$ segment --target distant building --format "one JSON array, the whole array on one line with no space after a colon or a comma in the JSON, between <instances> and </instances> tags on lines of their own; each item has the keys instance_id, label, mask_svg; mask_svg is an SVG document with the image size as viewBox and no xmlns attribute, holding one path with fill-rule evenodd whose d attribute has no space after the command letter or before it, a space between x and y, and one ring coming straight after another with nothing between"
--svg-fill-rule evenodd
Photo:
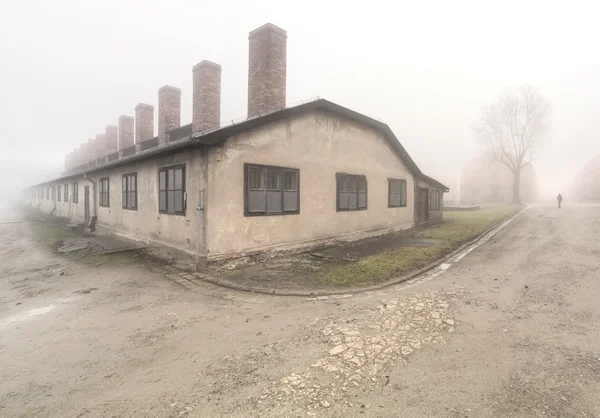
<instances>
[{"instance_id":1,"label":"distant building","mask_svg":"<svg viewBox=\"0 0 600 418\"><path fill-rule=\"evenodd\" d=\"M569 198L576 201L600 201L600 155L588 162L578 174L572 186L569 194Z\"/></svg>"},{"instance_id":2,"label":"distant building","mask_svg":"<svg viewBox=\"0 0 600 418\"><path fill-rule=\"evenodd\" d=\"M468 162L462 167L461 174L461 187L460 189L461 203L466 204L477 203L475 204L496 203L509 203L513 201L513 174L509 168L495 160L490 152L486 152ZM531 164L522 169L520 185L520 198L522 202L529 202L535 200L537 196L536 177L535 170Z\"/></svg>"},{"instance_id":3,"label":"distant building","mask_svg":"<svg viewBox=\"0 0 600 418\"><path fill-rule=\"evenodd\" d=\"M29 189L28 197L35 208L78 221L96 220L99 228L136 239L164 244L211 259L220 259L268 250L305 248L339 240L351 240L406 229L418 224L441 221L443 214L443 195L449 189L421 171L387 125L322 98L286 108L286 31L269 24L249 33L248 119L224 126L220 124L221 66L204 60L193 68L192 123L180 126L181 90L166 85L158 91L158 136L153 131L154 108L147 104L138 104L135 116L120 116L118 126L111 125L68 155L64 174Z\"/></svg>"}]
</instances>

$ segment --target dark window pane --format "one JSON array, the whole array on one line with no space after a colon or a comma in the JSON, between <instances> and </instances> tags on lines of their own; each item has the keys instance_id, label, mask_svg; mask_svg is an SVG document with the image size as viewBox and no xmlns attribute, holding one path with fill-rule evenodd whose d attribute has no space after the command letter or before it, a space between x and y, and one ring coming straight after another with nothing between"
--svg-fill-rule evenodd
<instances>
[{"instance_id":1,"label":"dark window pane","mask_svg":"<svg viewBox=\"0 0 600 418\"><path fill-rule=\"evenodd\" d=\"M349 177L340 175L339 177L338 175L338 188L339 192L347 192L348 190L348 178Z\"/></svg>"},{"instance_id":2,"label":"dark window pane","mask_svg":"<svg viewBox=\"0 0 600 418\"><path fill-rule=\"evenodd\" d=\"M250 168L249 173L250 190L265 190L264 179L266 169L254 168Z\"/></svg>"},{"instance_id":3,"label":"dark window pane","mask_svg":"<svg viewBox=\"0 0 600 418\"><path fill-rule=\"evenodd\" d=\"M166 195L166 191L160 191L159 194L159 210L161 211L165 211L167 210Z\"/></svg>"},{"instance_id":4,"label":"dark window pane","mask_svg":"<svg viewBox=\"0 0 600 418\"><path fill-rule=\"evenodd\" d=\"M281 172L281 170L273 170L271 169L267 171L267 189L276 191L280 190Z\"/></svg>"},{"instance_id":5,"label":"dark window pane","mask_svg":"<svg viewBox=\"0 0 600 418\"><path fill-rule=\"evenodd\" d=\"M360 192L365 192L367 191L367 187L366 178L362 177L356 177L357 188L356 190Z\"/></svg>"},{"instance_id":6,"label":"dark window pane","mask_svg":"<svg viewBox=\"0 0 600 418\"><path fill-rule=\"evenodd\" d=\"M127 189L127 178L126 176L122 178L122 190L124 193Z\"/></svg>"},{"instance_id":7,"label":"dark window pane","mask_svg":"<svg viewBox=\"0 0 600 418\"><path fill-rule=\"evenodd\" d=\"M184 209L183 192L184 191L175 191L174 193L175 197L175 201L174 210L177 213L183 213Z\"/></svg>"},{"instance_id":8,"label":"dark window pane","mask_svg":"<svg viewBox=\"0 0 600 418\"><path fill-rule=\"evenodd\" d=\"M285 191L294 191L298 190L297 187L297 172L293 171L284 171L283 174L283 180L284 186L283 186Z\"/></svg>"},{"instance_id":9,"label":"dark window pane","mask_svg":"<svg viewBox=\"0 0 600 418\"><path fill-rule=\"evenodd\" d=\"M248 193L248 212L266 212L266 191L262 191L250 190Z\"/></svg>"},{"instance_id":10,"label":"dark window pane","mask_svg":"<svg viewBox=\"0 0 600 418\"><path fill-rule=\"evenodd\" d=\"M351 175L348 179L348 184L347 191L350 192L356 192L357 188L357 182L356 177L352 176Z\"/></svg>"},{"instance_id":11,"label":"dark window pane","mask_svg":"<svg viewBox=\"0 0 600 418\"><path fill-rule=\"evenodd\" d=\"M130 178L130 190L132 191L136 191L136 183L137 177L134 175L133 174Z\"/></svg>"},{"instance_id":12,"label":"dark window pane","mask_svg":"<svg viewBox=\"0 0 600 418\"><path fill-rule=\"evenodd\" d=\"M348 209L349 207L349 193L345 192L341 192L339 195L339 208L342 209Z\"/></svg>"},{"instance_id":13,"label":"dark window pane","mask_svg":"<svg viewBox=\"0 0 600 418\"><path fill-rule=\"evenodd\" d=\"M183 169L176 169L175 172L175 189L179 190L183 190Z\"/></svg>"},{"instance_id":14,"label":"dark window pane","mask_svg":"<svg viewBox=\"0 0 600 418\"><path fill-rule=\"evenodd\" d=\"M283 196L283 207L284 211L297 211L298 209L298 193L297 191L291 192L284 191Z\"/></svg>"},{"instance_id":15,"label":"dark window pane","mask_svg":"<svg viewBox=\"0 0 600 418\"><path fill-rule=\"evenodd\" d=\"M348 198L348 209L350 210L357 209L358 207L358 197L357 193L349 193L347 194Z\"/></svg>"},{"instance_id":16,"label":"dark window pane","mask_svg":"<svg viewBox=\"0 0 600 418\"><path fill-rule=\"evenodd\" d=\"M122 205L123 207L127 207L126 202L127 201L126 198L126 193L124 190L122 193Z\"/></svg>"},{"instance_id":17,"label":"dark window pane","mask_svg":"<svg viewBox=\"0 0 600 418\"><path fill-rule=\"evenodd\" d=\"M278 213L282 212L282 196L281 192L277 191L267 191L267 213Z\"/></svg>"},{"instance_id":18,"label":"dark window pane","mask_svg":"<svg viewBox=\"0 0 600 418\"><path fill-rule=\"evenodd\" d=\"M175 200L174 192L172 191L167 191L167 210L169 211L173 211L174 209L175 203L174 198Z\"/></svg>"},{"instance_id":19,"label":"dark window pane","mask_svg":"<svg viewBox=\"0 0 600 418\"><path fill-rule=\"evenodd\" d=\"M169 169L167 172L167 189L169 190L173 190L174 188L174 171L173 169Z\"/></svg>"},{"instance_id":20,"label":"dark window pane","mask_svg":"<svg viewBox=\"0 0 600 418\"><path fill-rule=\"evenodd\" d=\"M161 171L159 174L159 190L165 190L166 188L166 173L165 171Z\"/></svg>"}]
</instances>

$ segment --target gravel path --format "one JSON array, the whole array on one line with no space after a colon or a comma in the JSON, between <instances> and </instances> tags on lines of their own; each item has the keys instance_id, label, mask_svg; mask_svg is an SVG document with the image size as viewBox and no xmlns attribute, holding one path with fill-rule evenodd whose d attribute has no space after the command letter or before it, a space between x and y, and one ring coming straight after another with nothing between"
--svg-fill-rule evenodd
<instances>
[{"instance_id":1,"label":"gravel path","mask_svg":"<svg viewBox=\"0 0 600 418\"><path fill-rule=\"evenodd\" d=\"M567 206L559 211L553 207L532 207L487 243L432 280L411 287L407 284L355 297L313 301L237 293L207 285L184 286L126 258L117 256L100 265L78 262L42 251L26 224L0 224L0 416L23 417L295 417L315 416L420 417L586 417L600 416L600 206Z\"/></svg>"}]
</instances>

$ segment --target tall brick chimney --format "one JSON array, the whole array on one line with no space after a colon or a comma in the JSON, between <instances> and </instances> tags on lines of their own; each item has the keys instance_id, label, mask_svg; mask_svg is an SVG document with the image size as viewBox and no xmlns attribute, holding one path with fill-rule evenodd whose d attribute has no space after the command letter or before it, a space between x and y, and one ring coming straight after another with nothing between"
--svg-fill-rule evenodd
<instances>
[{"instance_id":1,"label":"tall brick chimney","mask_svg":"<svg viewBox=\"0 0 600 418\"><path fill-rule=\"evenodd\" d=\"M107 155L106 145L107 147L106 134L104 133L98 133L93 141L91 151L92 159L99 159Z\"/></svg>"},{"instance_id":2,"label":"tall brick chimney","mask_svg":"<svg viewBox=\"0 0 600 418\"><path fill-rule=\"evenodd\" d=\"M121 115L118 119L118 149L120 150L134 145L134 117L125 115Z\"/></svg>"},{"instance_id":3,"label":"tall brick chimney","mask_svg":"<svg viewBox=\"0 0 600 418\"><path fill-rule=\"evenodd\" d=\"M118 127L114 125L107 125L105 129L105 136L106 142L105 149L106 155L113 153L118 151Z\"/></svg>"},{"instance_id":4,"label":"tall brick chimney","mask_svg":"<svg viewBox=\"0 0 600 418\"><path fill-rule=\"evenodd\" d=\"M158 94L159 109L158 112L158 126L159 146L168 142L168 137L167 132L179 127L180 127L181 95L181 89L171 86L165 85L159 89Z\"/></svg>"},{"instance_id":5,"label":"tall brick chimney","mask_svg":"<svg viewBox=\"0 0 600 418\"><path fill-rule=\"evenodd\" d=\"M285 108L286 102L286 54L287 32L272 24L268 23L249 33L249 61L248 84L248 117L256 116Z\"/></svg>"},{"instance_id":6,"label":"tall brick chimney","mask_svg":"<svg viewBox=\"0 0 600 418\"><path fill-rule=\"evenodd\" d=\"M220 123L221 89L221 73L222 69L220 65L206 60L204 60L193 67L193 132L200 132L210 130L219 127Z\"/></svg>"},{"instance_id":7,"label":"tall brick chimney","mask_svg":"<svg viewBox=\"0 0 600 418\"><path fill-rule=\"evenodd\" d=\"M96 146L96 142L94 138L90 138L84 143L82 147L84 164L88 163L95 159L96 159L96 152L95 150Z\"/></svg>"},{"instance_id":8,"label":"tall brick chimney","mask_svg":"<svg viewBox=\"0 0 600 418\"><path fill-rule=\"evenodd\" d=\"M143 141L150 139L154 137L154 109L152 105L140 103L135 107L135 143L138 144Z\"/></svg>"}]
</instances>

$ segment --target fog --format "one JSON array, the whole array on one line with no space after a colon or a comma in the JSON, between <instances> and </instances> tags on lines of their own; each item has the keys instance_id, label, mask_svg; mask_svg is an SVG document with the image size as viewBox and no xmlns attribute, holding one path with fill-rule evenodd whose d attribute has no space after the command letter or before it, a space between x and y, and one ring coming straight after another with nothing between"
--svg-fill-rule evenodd
<instances>
[{"instance_id":1,"label":"fog","mask_svg":"<svg viewBox=\"0 0 600 418\"><path fill-rule=\"evenodd\" d=\"M246 116L248 32L269 21L288 31L288 104L320 96L388 123L422 170L454 188L457 184L459 167L478 152L471 128L480 107L490 102L504 87L529 83L539 88L555 106L552 134L534 162L543 192L552 195L565 190L584 163L600 153L600 77L600 35L592 2L571 2L568 7L541 1L506 1L494 3L477 1L399 2L372 1L353 5L346 1L316 1L290 2L261 0L208 2L204 1L106 0L99 2L31 0L4 4L0 20L0 78L2 97L0 103L2 192L15 190L61 172L65 154L125 114L133 115L136 103L145 102L157 106L157 89L166 83L182 88L182 125L191 121L191 68L204 58L222 64L222 120L236 119Z\"/></svg>"}]
</instances>

